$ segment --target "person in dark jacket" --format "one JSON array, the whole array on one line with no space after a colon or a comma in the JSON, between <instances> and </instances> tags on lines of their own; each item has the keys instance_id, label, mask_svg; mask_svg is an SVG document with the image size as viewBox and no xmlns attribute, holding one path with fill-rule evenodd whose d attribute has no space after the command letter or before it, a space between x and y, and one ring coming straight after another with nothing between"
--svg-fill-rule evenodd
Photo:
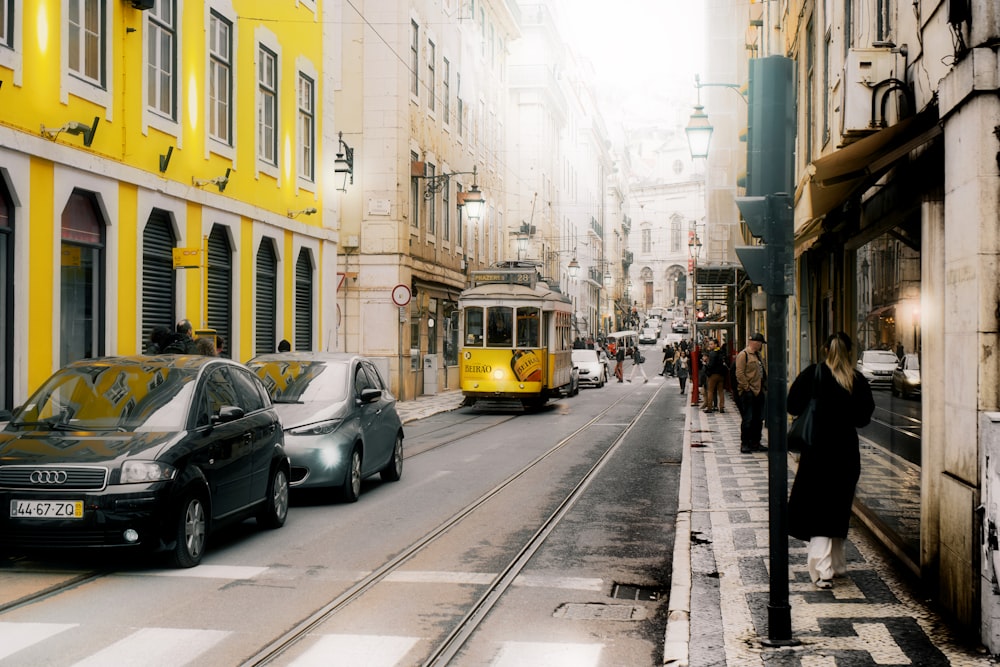
<instances>
[{"instance_id":1,"label":"person in dark jacket","mask_svg":"<svg viewBox=\"0 0 1000 667\"><path fill-rule=\"evenodd\" d=\"M618 344L615 354L615 358L616 364L614 370L614 375L616 376L618 383L623 383L624 379L623 370L623 366L626 355L625 344Z\"/></svg>"},{"instance_id":2,"label":"person in dark jacket","mask_svg":"<svg viewBox=\"0 0 1000 667\"><path fill-rule=\"evenodd\" d=\"M709 342L710 350L707 363L704 370L707 379L706 386L705 399L702 408L705 413L715 412L716 400L718 405L718 412L725 413L725 390L724 386L727 370L725 359L725 353L716 339L710 337Z\"/></svg>"},{"instance_id":3,"label":"person in dark jacket","mask_svg":"<svg viewBox=\"0 0 1000 667\"><path fill-rule=\"evenodd\" d=\"M163 326L157 326L152 329L145 353L148 355L154 355L162 353L169 341L171 336L169 329Z\"/></svg>"},{"instance_id":4,"label":"person in dark jacket","mask_svg":"<svg viewBox=\"0 0 1000 667\"><path fill-rule=\"evenodd\" d=\"M825 345L825 361L821 361L813 430L813 441L801 454L788 505L788 530L790 536L809 542L807 561L810 578L819 589L832 589L832 577L847 574L844 550L856 487L860 474L860 453L857 429L869 423L875 407L871 388L861 373L855 370L851 357L852 341L846 333L841 332L830 336ZM787 410L792 415L802 414L813 396L816 366L811 364L799 374L788 391Z\"/></svg>"},{"instance_id":5,"label":"person in dark jacket","mask_svg":"<svg viewBox=\"0 0 1000 667\"><path fill-rule=\"evenodd\" d=\"M175 333L172 338L167 344L162 351L165 353L188 354L199 354L193 336L193 327L190 321L186 319L182 319L177 323Z\"/></svg>"}]
</instances>

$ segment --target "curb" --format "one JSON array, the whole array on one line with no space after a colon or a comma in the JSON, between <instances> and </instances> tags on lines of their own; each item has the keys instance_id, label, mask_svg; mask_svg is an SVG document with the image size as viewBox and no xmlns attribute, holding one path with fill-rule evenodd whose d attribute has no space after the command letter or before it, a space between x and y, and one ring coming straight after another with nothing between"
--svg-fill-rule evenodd
<instances>
[{"instance_id":1,"label":"curb","mask_svg":"<svg viewBox=\"0 0 1000 667\"><path fill-rule=\"evenodd\" d=\"M663 664L672 667L686 667L689 663L690 624L690 608L692 584L691 565L691 516L692 508L691 499L692 479L690 453L692 424L690 406L683 406L686 413L678 494L678 503L675 524L675 536L671 572L671 585L669 597L667 626L665 630Z\"/></svg>"}]
</instances>

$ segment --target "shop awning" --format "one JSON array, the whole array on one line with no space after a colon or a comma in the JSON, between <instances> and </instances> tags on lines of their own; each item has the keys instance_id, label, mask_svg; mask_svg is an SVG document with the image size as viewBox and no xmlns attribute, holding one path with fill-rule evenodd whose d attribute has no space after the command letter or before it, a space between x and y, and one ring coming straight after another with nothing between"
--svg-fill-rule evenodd
<instances>
[{"instance_id":1,"label":"shop awning","mask_svg":"<svg viewBox=\"0 0 1000 667\"><path fill-rule=\"evenodd\" d=\"M937 121L936 109L930 109L884 129L812 162L807 168L809 176L808 191L811 219L820 218L844 202L860 188L869 186L880 177L897 161L907 156L910 152L938 136L942 131Z\"/></svg>"}]
</instances>

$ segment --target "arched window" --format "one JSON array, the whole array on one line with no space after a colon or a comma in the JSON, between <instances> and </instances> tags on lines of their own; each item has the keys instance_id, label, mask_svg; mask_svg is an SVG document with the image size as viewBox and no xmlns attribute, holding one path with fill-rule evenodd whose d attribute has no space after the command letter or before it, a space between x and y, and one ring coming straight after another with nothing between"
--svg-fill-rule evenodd
<instances>
[{"instance_id":1,"label":"arched window","mask_svg":"<svg viewBox=\"0 0 1000 667\"><path fill-rule=\"evenodd\" d=\"M208 248L207 252L208 266L206 270L207 280L207 325L225 340L224 354L233 350L232 331L232 248L226 226L214 224L208 240Z\"/></svg>"},{"instance_id":2,"label":"arched window","mask_svg":"<svg viewBox=\"0 0 1000 667\"><path fill-rule=\"evenodd\" d=\"M150 333L154 327L159 326L170 328L174 327L176 295L176 283L172 252L176 244L176 239L169 214L165 211L158 209L153 209L143 231L142 252L142 283L141 310L142 332L141 349L144 350L149 341Z\"/></svg>"},{"instance_id":3,"label":"arched window","mask_svg":"<svg viewBox=\"0 0 1000 667\"><path fill-rule=\"evenodd\" d=\"M256 293L255 316L255 353L260 354L275 352L277 343L276 337L277 299L277 259L272 239L264 238L261 242L256 255Z\"/></svg>"},{"instance_id":4,"label":"arched window","mask_svg":"<svg viewBox=\"0 0 1000 667\"><path fill-rule=\"evenodd\" d=\"M80 359L97 357L104 353L104 265L105 225L100 215L95 194L77 189L71 195L62 213L60 343L60 364L64 365Z\"/></svg>"},{"instance_id":5,"label":"arched window","mask_svg":"<svg viewBox=\"0 0 1000 667\"><path fill-rule=\"evenodd\" d=\"M296 261L295 276L295 330L294 334L296 350L312 350L313 319L312 315L313 293L313 265L310 253L307 249L302 248Z\"/></svg>"},{"instance_id":6,"label":"arched window","mask_svg":"<svg viewBox=\"0 0 1000 667\"><path fill-rule=\"evenodd\" d=\"M13 201L7 189L5 180L0 177L0 319L0 381L0 409L13 409L13 381L14 345L13 341L14 303L13 278L14 274L14 234Z\"/></svg>"}]
</instances>

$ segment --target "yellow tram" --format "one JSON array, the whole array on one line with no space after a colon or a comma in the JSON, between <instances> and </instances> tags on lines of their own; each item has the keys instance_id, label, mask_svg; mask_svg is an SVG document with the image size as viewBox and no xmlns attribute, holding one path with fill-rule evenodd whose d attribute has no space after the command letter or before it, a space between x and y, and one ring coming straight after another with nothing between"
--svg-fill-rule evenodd
<instances>
[{"instance_id":1,"label":"yellow tram","mask_svg":"<svg viewBox=\"0 0 1000 667\"><path fill-rule=\"evenodd\" d=\"M568 298L541 279L534 265L509 263L490 270L472 272L472 287L463 291L459 299L461 343L459 380L467 406L480 401L518 401L524 407L539 407L552 398L569 392L572 372L572 305Z\"/></svg>"}]
</instances>

